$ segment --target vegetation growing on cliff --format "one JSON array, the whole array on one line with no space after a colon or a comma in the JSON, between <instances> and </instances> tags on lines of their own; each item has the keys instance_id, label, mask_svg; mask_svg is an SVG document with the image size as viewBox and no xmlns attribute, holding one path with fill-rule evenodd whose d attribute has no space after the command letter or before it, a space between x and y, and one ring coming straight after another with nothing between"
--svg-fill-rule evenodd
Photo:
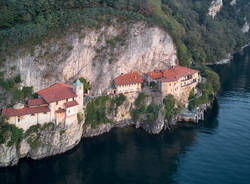
<instances>
[{"instance_id":1,"label":"vegetation growing on cliff","mask_svg":"<svg viewBox=\"0 0 250 184\"><path fill-rule=\"evenodd\" d=\"M178 104L176 100L173 95L167 95L163 100L164 110L165 114L165 118L170 121L172 117L176 115L180 112L181 108L182 107L178 106Z\"/></svg>"},{"instance_id":2,"label":"vegetation growing on cliff","mask_svg":"<svg viewBox=\"0 0 250 184\"><path fill-rule=\"evenodd\" d=\"M157 120L160 108L161 107L153 102L151 104L147 106L146 113L146 117L147 117L146 121L153 122L155 122Z\"/></svg>"},{"instance_id":3,"label":"vegetation growing on cliff","mask_svg":"<svg viewBox=\"0 0 250 184\"><path fill-rule=\"evenodd\" d=\"M6 96L3 94L9 93L7 94L12 94L11 105L15 104L23 100L23 99L31 97L33 94L33 88L31 87L24 87L21 89L18 88L18 87L21 82L20 74L15 77L11 79L4 79L4 74L0 72L0 101L4 99L5 99L6 101ZM2 97L3 99L1 99Z\"/></svg>"},{"instance_id":4,"label":"vegetation growing on cliff","mask_svg":"<svg viewBox=\"0 0 250 184\"><path fill-rule=\"evenodd\" d=\"M181 65L192 66L196 64L202 65L208 62L213 62L225 57L227 53L231 53L249 41L249 37L250 33L242 33L241 28L244 23L242 16L246 18L249 22L250 17L248 0L243 0L232 6L226 1L221 11L214 19L207 15L210 2L205 0L190 1L184 0L175 1L169 0L103 0L62 0L58 1L54 0L39 0L35 1L17 0L0 1L0 11L1 15L0 20L0 66L4 69L5 59L6 55L13 55L18 48L30 48L31 54L34 53L34 46L51 37L56 38L63 36L70 31L74 31L78 32L85 27L94 29L98 29L105 25L110 25L119 26L122 22L141 21L139 20L147 21L149 25L154 24L159 26L171 35L174 40L178 53L178 58ZM30 88L18 89L18 85L21 81L19 74L12 79L4 79L3 72L0 76L0 83L2 94L13 94L12 105L31 95L32 93ZM126 40L124 34L126 31L116 37L108 40L106 44L111 49L120 45L124 45ZM112 64L114 57L105 52L108 62ZM86 80L82 79L86 91L90 87ZM213 89L217 90L216 83L213 83ZM68 50L72 50L72 46L68 46ZM3 99L6 95L0 95ZM156 86L152 84L153 89Z\"/></svg>"},{"instance_id":5,"label":"vegetation growing on cliff","mask_svg":"<svg viewBox=\"0 0 250 184\"><path fill-rule=\"evenodd\" d=\"M143 115L146 111L146 106L144 101L147 96L143 93L140 93L134 103L135 107L135 108L131 110L131 117L132 117L134 121L138 121L139 120L141 115Z\"/></svg>"},{"instance_id":6,"label":"vegetation growing on cliff","mask_svg":"<svg viewBox=\"0 0 250 184\"><path fill-rule=\"evenodd\" d=\"M217 73L209 69L206 69L202 70L202 77L205 77L205 81L199 83L198 87L199 91L203 94L200 97L196 98L195 97L193 93L190 93L189 100L189 109L191 110L198 106L199 105L208 103L212 101L217 93L219 92L220 88L220 81L219 77Z\"/></svg>"},{"instance_id":7,"label":"vegetation growing on cliff","mask_svg":"<svg viewBox=\"0 0 250 184\"><path fill-rule=\"evenodd\" d=\"M0 116L0 144L3 144L7 142L7 146L10 147L12 146L20 140L23 135L23 130L19 128L18 128L14 125L8 124L5 119L5 117Z\"/></svg>"},{"instance_id":8,"label":"vegetation growing on cliff","mask_svg":"<svg viewBox=\"0 0 250 184\"><path fill-rule=\"evenodd\" d=\"M7 144L8 147L10 147L16 144L17 146L19 142L20 143L21 140L26 139L28 144L29 144L32 149L39 147L42 144L40 140L40 137L42 133L42 131L51 131L55 128L55 124L51 122L45 124L41 126L40 124L30 126L29 129L24 132L23 129L19 128L14 125L10 124L6 122L6 117L0 116L0 144Z\"/></svg>"},{"instance_id":9,"label":"vegetation growing on cliff","mask_svg":"<svg viewBox=\"0 0 250 184\"><path fill-rule=\"evenodd\" d=\"M145 100L147 96L147 95L143 93L140 93L134 103L135 107L135 108L131 110L131 117L132 117L134 121L141 121L154 122L157 120L159 111L160 110L160 106L154 103L152 98L152 102L147 106L146 107Z\"/></svg>"},{"instance_id":10,"label":"vegetation growing on cliff","mask_svg":"<svg viewBox=\"0 0 250 184\"><path fill-rule=\"evenodd\" d=\"M90 82L86 82L88 81L84 78L82 76L79 80L83 83L84 89L85 94L87 91L91 89L91 87L89 83Z\"/></svg>"},{"instance_id":11,"label":"vegetation growing on cliff","mask_svg":"<svg viewBox=\"0 0 250 184\"><path fill-rule=\"evenodd\" d=\"M84 118L83 117L83 113L79 112L78 114L77 112L77 116L78 124L82 123L82 122Z\"/></svg>"},{"instance_id":12,"label":"vegetation growing on cliff","mask_svg":"<svg viewBox=\"0 0 250 184\"><path fill-rule=\"evenodd\" d=\"M126 96L122 94L118 94L120 95L114 97L110 99L109 109L109 113L115 112L115 114L117 114L118 108L118 107L122 105L126 99Z\"/></svg>"},{"instance_id":13,"label":"vegetation growing on cliff","mask_svg":"<svg viewBox=\"0 0 250 184\"><path fill-rule=\"evenodd\" d=\"M85 114L86 118L85 124L90 124L92 128L96 128L99 124L103 123L107 123L111 121L107 118L107 113L111 114L111 113L115 112L116 115L117 109L117 108L123 104L127 97L122 94L119 95L112 98L111 98L108 96L102 96L95 99L89 102L87 105Z\"/></svg>"},{"instance_id":14,"label":"vegetation growing on cliff","mask_svg":"<svg viewBox=\"0 0 250 184\"><path fill-rule=\"evenodd\" d=\"M101 96L103 97L98 97L98 98L93 100L87 104L86 111L86 119L85 124L89 124L92 126L90 127L96 128L98 124L103 123L108 123L109 121L106 115L106 104L109 98L107 97L109 96Z\"/></svg>"},{"instance_id":15,"label":"vegetation growing on cliff","mask_svg":"<svg viewBox=\"0 0 250 184\"><path fill-rule=\"evenodd\" d=\"M98 28L103 24L109 25L112 18L118 18L125 22L128 19L144 20L158 24L164 29L171 34L174 39L177 46L178 54L181 64L185 65L189 65L192 60L199 63L217 61L249 41L249 33L243 35L241 28L244 23L244 16L249 21L250 17L248 0L242 0L232 7L228 2L224 2L224 6L214 19L207 15L210 1L204 0L191 1L181 0L177 1L167 0L146 0L142 1L134 0L72 0L39 0L35 1L17 0L0 1L0 40L2 40L0 47L0 53L6 53L11 54L11 49L18 45L37 44L45 37L49 34L64 32L66 28L72 25L81 23L86 26ZM4 63L4 58L1 58L1 63Z\"/></svg>"}]
</instances>

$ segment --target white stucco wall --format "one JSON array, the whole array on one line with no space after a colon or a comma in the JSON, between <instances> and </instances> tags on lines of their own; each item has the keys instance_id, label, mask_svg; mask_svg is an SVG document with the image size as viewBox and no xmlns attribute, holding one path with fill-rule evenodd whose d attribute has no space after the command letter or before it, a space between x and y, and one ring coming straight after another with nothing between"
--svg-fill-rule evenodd
<instances>
[{"instance_id":1,"label":"white stucco wall","mask_svg":"<svg viewBox=\"0 0 250 184\"><path fill-rule=\"evenodd\" d=\"M193 73L192 78L188 79L188 76L183 77L178 80L178 81L169 82L165 82L161 83L161 90L163 98L169 94L171 94L179 101L184 103L188 101L189 93L190 95L191 90L197 86L199 78L199 76L198 72L194 74Z\"/></svg>"},{"instance_id":2,"label":"white stucco wall","mask_svg":"<svg viewBox=\"0 0 250 184\"><path fill-rule=\"evenodd\" d=\"M126 85L120 86L116 86L116 92L117 94L124 93L137 92L141 91L141 84L139 83L137 84Z\"/></svg>"},{"instance_id":3,"label":"white stucco wall","mask_svg":"<svg viewBox=\"0 0 250 184\"><path fill-rule=\"evenodd\" d=\"M65 126L67 127L76 121L77 121L77 115L79 107L79 105L75 106L74 106L66 109L66 115Z\"/></svg>"},{"instance_id":4,"label":"white stucco wall","mask_svg":"<svg viewBox=\"0 0 250 184\"><path fill-rule=\"evenodd\" d=\"M61 108L61 109L65 109L65 105L63 105L67 102L66 98L65 100L62 100L57 102L53 102L49 104L49 107L51 111L51 116L50 120L51 122L55 122L56 120L56 114L55 110L56 111ZM74 98L70 98L69 97L68 102L72 101L73 99ZM76 99L75 97L74 99Z\"/></svg>"},{"instance_id":5,"label":"white stucco wall","mask_svg":"<svg viewBox=\"0 0 250 184\"><path fill-rule=\"evenodd\" d=\"M74 106L66 109L66 115L67 117L78 113L78 107L79 105L75 106Z\"/></svg>"}]
</instances>

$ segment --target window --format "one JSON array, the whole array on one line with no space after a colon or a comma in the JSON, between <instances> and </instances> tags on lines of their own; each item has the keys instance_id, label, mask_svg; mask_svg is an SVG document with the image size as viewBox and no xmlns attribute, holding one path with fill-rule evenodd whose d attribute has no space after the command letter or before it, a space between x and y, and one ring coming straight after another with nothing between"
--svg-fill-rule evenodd
<instances>
[{"instance_id":1,"label":"window","mask_svg":"<svg viewBox=\"0 0 250 184\"><path fill-rule=\"evenodd\" d=\"M73 96L72 100L74 101L75 99Z\"/></svg>"},{"instance_id":2,"label":"window","mask_svg":"<svg viewBox=\"0 0 250 184\"><path fill-rule=\"evenodd\" d=\"M66 102L68 102L68 98L67 97Z\"/></svg>"},{"instance_id":3,"label":"window","mask_svg":"<svg viewBox=\"0 0 250 184\"><path fill-rule=\"evenodd\" d=\"M70 110L68 110L68 113L70 113Z\"/></svg>"},{"instance_id":4,"label":"window","mask_svg":"<svg viewBox=\"0 0 250 184\"><path fill-rule=\"evenodd\" d=\"M31 116L35 116L35 114L31 114Z\"/></svg>"},{"instance_id":5,"label":"window","mask_svg":"<svg viewBox=\"0 0 250 184\"><path fill-rule=\"evenodd\" d=\"M47 114L47 112L43 112L43 114Z\"/></svg>"},{"instance_id":6,"label":"window","mask_svg":"<svg viewBox=\"0 0 250 184\"><path fill-rule=\"evenodd\" d=\"M57 100L56 105L58 105L58 101Z\"/></svg>"},{"instance_id":7,"label":"window","mask_svg":"<svg viewBox=\"0 0 250 184\"><path fill-rule=\"evenodd\" d=\"M20 117L18 117L17 121L20 122Z\"/></svg>"}]
</instances>

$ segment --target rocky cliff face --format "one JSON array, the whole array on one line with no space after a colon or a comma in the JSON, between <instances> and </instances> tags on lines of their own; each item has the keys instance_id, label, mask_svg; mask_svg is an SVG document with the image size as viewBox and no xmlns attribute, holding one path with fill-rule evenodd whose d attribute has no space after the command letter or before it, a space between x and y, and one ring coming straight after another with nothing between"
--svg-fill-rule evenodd
<instances>
[{"instance_id":1,"label":"rocky cliff face","mask_svg":"<svg viewBox=\"0 0 250 184\"><path fill-rule=\"evenodd\" d=\"M211 3L210 8L209 6L209 11L208 15L212 16L214 18L216 15L221 9L223 5L223 0L213 0Z\"/></svg>"},{"instance_id":2,"label":"rocky cliff face","mask_svg":"<svg viewBox=\"0 0 250 184\"><path fill-rule=\"evenodd\" d=\"M147 121L139 120L135 122L132 118L130 113L132 108L134 108L134 103L138 96L138 94L126 94L126 101L118 108L117 113L118 114L110 114L106 117L111 121L110 123L102 124L95 128L93 128L89 125L84 126L83 131L83 137L92 137L100 135L108 132L113 128L119 128L132 125L136 127L137 128L141 128L147 132L151 134L158 134L164 129L171 127L171 126L176 124L177 120L175 117L172 121L167 121L163 113L163 108L159 111L157 120L153 122L149 121ZM162 105L162 99L161 95L157 92L154 94L147 94L147 96L144 101L145 106L147 106L153 102L158 105Z\"/></svg>"},{"instance_id":3,"label":"rocky cliff face","mask_svg":"<svg viewBox=\"0 0 250 184\"><path fill-rule=\"evenodd\" d=\"M238 0L232 0L230 3L231 7L232 6L236 5L237 1Z\"/></svg>"},{"instance_id":4,"label":"rocky cliff face","mask_svg":"<svg viewBox=\"0 0 250 184\"><path fill-rule=\"evenodd\" d=\"M146 72L175 65L177 61L176 50L173 41L169 35L157 27L153 27L142 22L125 25L115 25L103 27L97 30L85 28L75 33L66 35L60 38L54 38L44 41L41 45L37 46L29 52L22 50L17 51L16 56L7 58L6 66L0 70L5 70L5 77L8 78L21 74L22 86L33 86L35 91L46 87L57 82L72 82L75 78L83 77L87 79L91 84L93 94L99 94L103 93L111 86L113 78L121 74L135 70L139 72ZM54 130L39 130L39 133L33 133L28 137L24 138L19 144L9 147L6 144L0 145L0 166L8 166L15 165L20 158L29 157L33 159L38 159L62 153L74 147L80 141L81 137L89 137L99 135L109 131L114 127L121 127L134 124L141 126L140 122L134 123L131 119L130 112L132 105L138 94L127 96L126 101L118 110L116 115L109 115L113 123L104 124L95 129L75 122L71 126L64 130L58 127ZM36 140L40 143L31 146L29 137ZM159 129L147 132L155 133L162 129L161 124Z\"/></svg>"},{"instance_id":5,"label":"rocky cliff face","mask_svg":"<svg viewBox=\"0 0 250 184\"><path fill-rule=\"evenodd\" d=\"M249 22L248 24L246 17L244 20L245 20L245 23L242 28L242 32L244 33L248 33L250 28Z\"/></svg>"},{"instance_id":6,"label":"rocky cliff face","mask_svg":"<svg viewBox=\"0 0 250 184\"><path fill-rule=\"evenodd\" d=\"M56 129L44 128L32 133L31 135L24 138L17 146L16 144L10 147L4 144L0 145L0 167L11 166L17 164L20 158L29 157L33 159L39 159L66 152L71 149L78 144L81 139L83 130L82 127L83 122L79 124L78 122L74 122L71 126L66 129L62 129L58 127ZM39 135L38 141L36 145L32 145L29 143L29 138Z\"/></svg>"},{"instance_id":7,"label":"rocky cliff face","mask_svg":"<svg viewBox=\"0 0 250 184\"><path fill-rule=\"evenodd\" d=\"M176 54L176 50L173 41L169 35L157 27L152 27L142 22L138 23L131 23L128 25L111 26L103 27L97 30L83 29L77 33L65 35L62 39L51 39L36 47L31 53L21 54L16 58L8 58L6 63L8 63L5 69L8 71L6 77L13 76L20 72L23 86L33 86L35 91L48 86L56 82L66 82L71 81L79 77L85 77L91 84L93 93L100 94L104 92L111 85L113 78L121 74L135 70L139 72L146 72L155 69L168 67L175 64L177 59ZM12 71L13 66L16 66L16 72Z\"/></svg>"}]
</instances>

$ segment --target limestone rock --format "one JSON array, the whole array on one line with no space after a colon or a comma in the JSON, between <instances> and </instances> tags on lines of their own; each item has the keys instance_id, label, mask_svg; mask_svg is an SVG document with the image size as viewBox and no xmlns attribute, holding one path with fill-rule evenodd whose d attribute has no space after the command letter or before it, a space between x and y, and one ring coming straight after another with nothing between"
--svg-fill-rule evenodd
<instances>
[{"instance_id":1,"label":"limestone rock","mask_svg":"<svg viewBox=\"0 0 250 184\"><path fill-rule=\"evenodd\" d=\"M211 3L210 8L209 6L209 11L208 15L212 16L214 18L216 15L221 9L223 5L223 0L213 0Z\"/></svg>"},{"instance_id":2,"label":"limestone rock","mask_svg":"<svg viewBox=\"0 0 250 184\"><path fill-rule=\"evenodd\" d=\"M72 122L71 126L64 130L60 129L56 129L55 131L43 131L41 135L40 142L41 140L41 145L38 147L29 151L28 156L32 158L33 159L39 159L50 156L58 154L63 153L71 149L79 143L81 139L83 130L82 127L82 122L80 125L77 121L73 123Z\"/></svg>"},{"instance_id":3,"label":"limestone rock","mask_svg":"<svg viewBox=\"0 0 250 184\"><path fill-rule=\"evenodd\" d=\"M82 127L83 123L79 123L76 121L71 124L67 129L62 129L58 127L53 130L42 130L38 133L41 134L39 140L40 144L37 148L32 148L27 141L27 137L23 139L18 146L14 145L8 148L5 144L0 145L0 167L12 166L17 164L20 158L29 157L33 159L39 159L66 152L71 149L79 143L82 137L82 133L83 131Z\"/></svg>"},{"instance_id":4,"label":"limestone rock","mask_svg":"<svg viewBox=\"0 0 250 184\"><path fill-rule=\"evenodd\" d=\"M141 124L141 127L147 132L153 134L158 134L164 129L165 121L164 115L160 112L162 111L159 111L158 117L156 121L154 122L145 122Z\"/></svg>"},{"instance_id":5,"label":"limestone rock","mask_svg":"<svg viewBox=\"0 0 250 184\"><path fill-rule=\"evenodd\" d=\"M5 77L10 78L20 74L22 81L22 86L33 86L35 91L45 88L57 82L71 82L77 78L82 77L86 78L91 84L92 90L91 94L103 94L111 85L114 78L122 73L126 73L135 70L141 73L145 73L157 69L169 67L177 63L176 49L172 39L166 32L157 27L148 25L144 22L139 22L117 27L113 26L105 26L98 30L84 28L78 33L69 34L60 39L54 39L48 40L40 46L35 46L33 54L22 50L17 51L17 55L7 58L5 68L1 68L0 71L6 70ZM59 127L52 131L45 130L41 131L39 139L40 145L32 148L27 142L26 138L17 146L8 147L5 145L0 145L0 167L15 165L20 158L29 157L33 159L39 159L66 152L78 144L82 137L92 137L109 131L114 127L122 127L136 124L131 119L130 113L131 107L138 94L127 97L127 101L118 109L118 113L112 117L113 123L103 124L94 129L86 125L83 130L83 123L73 122L71 126L64 130ZM16 71L11 70L15 65Z\"/></svg>"},{"instance_id":6,"label":"limestone rock","mask_svg":"<svg viewBox=\"0 0 250 184\"><path fill-rule=\"evenodd\" d=\"M82 77L86 78L91 83L92 89L92 93L96 94L100 94L110 87L113 79L122 73L126 73L135 70L139 72L147 72L155 69L166 68L177 63L176 49L172 39L169 35L158 27L150 26L143 22L132 23L118 27L110 26L103 27L98 30L82 29L80 33L69 34L59 40L51 39L51 45L44 43L44 45L36 47L33 54L27 53L14 58L7 58L6 66L5 70L7 70L6 78L12 77L20 72L23 86L33 86L35 91L45 88L57 82L69 82L77 78ZM15 65L17 69L15 74L10 68Z\"/></svg>"},{"instance_id":7,"label":"limestone rock","mask_svg":"<svg viewBox=\"0 0 250 184\"><path fill-rule=\"evenodd\" d=\"M232 6L236 5L237 1L238 0L232 0L230 3L231 7Z\"/></svg>"},{"instance_id":8,"label":"limestone rock","mask_svg":"<svg viewBox=\"0 0 250 184\"><path fill-rule=\"evenodd\" d=\"M0 167L12 166L17 164L18 160L18 155L16 147L16 145L14 145L10 147L6 146L8 145L2 144L0 146Z\"/></svg>"},{"instance_id":9,"label":"limestone rock","mask_svg":"<svg viewBox=\"0 0 250 184\"><path fill-rule=\"evenodd\" d=\"M244 33L248 33L250 28L250 26L245 17L245 23L242 28L242 32Z\"/></svg>"}]
</instances>

